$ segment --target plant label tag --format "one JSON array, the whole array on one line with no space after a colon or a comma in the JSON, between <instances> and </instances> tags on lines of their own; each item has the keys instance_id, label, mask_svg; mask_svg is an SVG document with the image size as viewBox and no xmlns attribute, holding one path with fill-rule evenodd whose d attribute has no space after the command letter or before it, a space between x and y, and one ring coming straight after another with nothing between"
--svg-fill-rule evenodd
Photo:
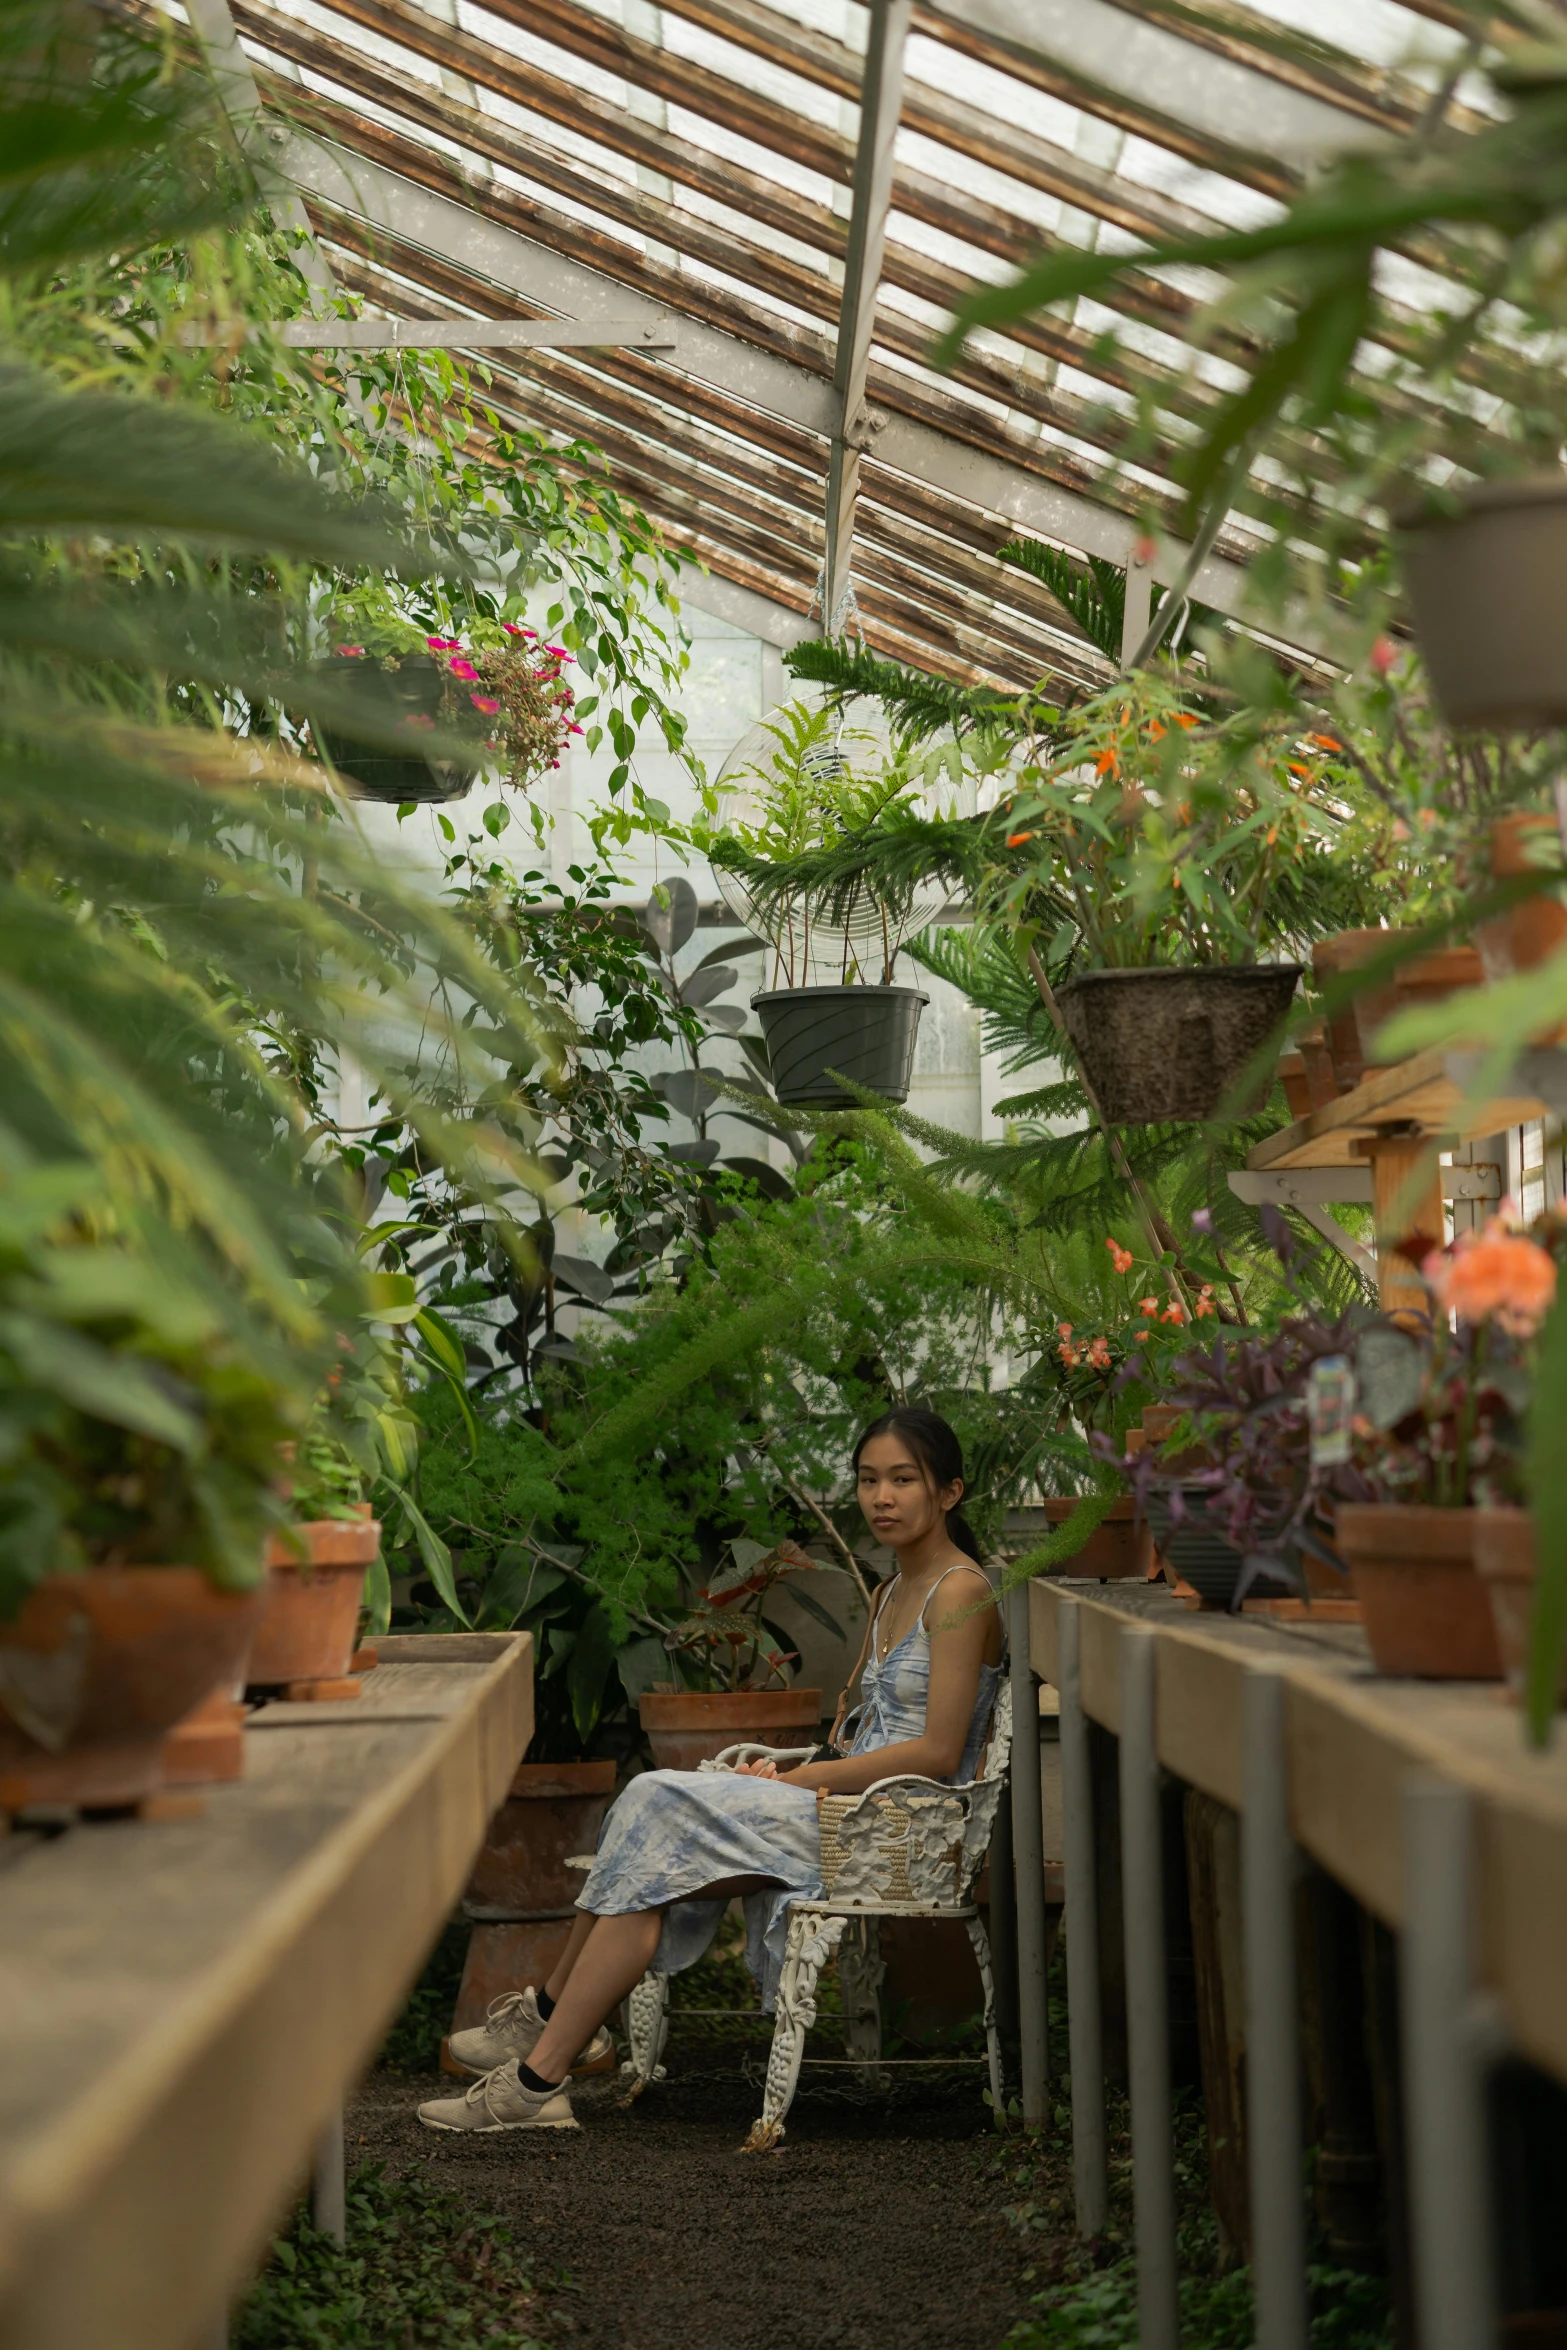
<instances>
[{"instance_id":1,"label":"plant label tag","mask_svg":"<svg viewBox=\"0 0 1567 2350\"><path fill-rule=\"evenodd\" d=\"M1351 1425L1355 1409L1356 1383L1353 1365L1346 1355L1323 1357L1311 1367L1306 1388L1311 1470L1347 1464L1351 1454Z\"/></svg>"}]
</instances>

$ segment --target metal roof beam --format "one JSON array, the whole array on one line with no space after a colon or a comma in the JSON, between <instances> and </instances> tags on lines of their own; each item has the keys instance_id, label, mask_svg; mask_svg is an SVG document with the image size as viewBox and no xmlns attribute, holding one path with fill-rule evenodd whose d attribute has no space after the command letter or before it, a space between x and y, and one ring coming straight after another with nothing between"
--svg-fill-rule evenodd
<instances>
[{"instance_id":1,"label":"metal roof beam","mask_svg":"<svg viewBox=\"0 0 1567 2350\"><path fill-rule=\"evenodd\" d=\"M352 152L293 134L278 151L278 161L304 193L542 308L585 321L605 315L660 326L670 315L663 304L639 301L614 280ZM1033 534L1125 566L1142 529L1136 518L905 415L886 413L873 436L876 461ZM671 365L828 441L839 422L840 402L831 381L698 321L679 318ZM1212 555L1189 585L1194 598L1229 614L1243 611L1246 587L1245 567ZM1167 586L1179 577L1187 551L1177 540L1161 537L1151 575ZM1308 633L1292 628L1290 642L1309 652L1322 650ZM671 375L667 397L679 405L679 377Z\"/></svg>"},{"instance_id":2,"label":"metal roof beam","mask_svg":"<svg viewBox=\"0 0 1567 2350\"><path fill-rule=\"evenodd\" d=\"M1025 58L1033 56L1068 69L1079 81L1144 106L1153 96L1160 110L1192 132L1228 149L1239 134L1245 145L1301 173L1334 152L1385 145L1389 130L1358 111L1333 104L1100 0L924 0L923 12L939 25L943 18Z\"/></svg>"},{"instance_id":3,"label":"metal roof beam","mask_svg":"<svg viewBox=\"0 0 1567 2350\"><path fill-rule=\"evenodd\" d=\"M871 10L860 96L860 116L848 244L835 350L833 384L839 407L829 453L822 619L829 635L839 628L851 593L851 557L861 458L867 443L867 392L870 358L894 178L894 145L901 111L905 53L915 0L880 0Z\"/></svg>"}]
</instances>

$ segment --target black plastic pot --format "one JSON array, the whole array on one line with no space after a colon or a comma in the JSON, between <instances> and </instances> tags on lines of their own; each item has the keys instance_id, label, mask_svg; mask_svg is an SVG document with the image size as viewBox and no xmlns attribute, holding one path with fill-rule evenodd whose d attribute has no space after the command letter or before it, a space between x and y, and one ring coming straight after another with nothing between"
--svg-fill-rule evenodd
<instances>
[{"instance_id":1,"label":"black plastic pot","mask_svg":"<svg viewBox=\"0 0 1567 2350\"><path fill-rule=\"evenodd\" d=\"M1402 517L1397 543L1419 642L1443 716L1456 727L1535 730L1567 722L1567 475L1557 474L1476 485L1464 493L1461 513L1451 518Z\"/></svg>"},{"instance_id":2,"label":"black plastic pot","mask_svg":"<svg viewBox=\"0 0 1567 2350\"><path fill-rule=\"evenodd\" d=\"M1157 1550L1175 1572L1191 1585L1207 1609L1234 1609L1240 1592L1246 1563L1244 1556L1209 1519L1207 1513L1208 1488L1195 1486L1181 1488L1187 1515L1174 1524L1168 1496L1156 1493L1150 1500L1148 1514ZM1302 1586L1259 1572L1245 1584L1244 1597L1265 1599L1294 1596Z\"/></svg>"},{"instance_id":3,"label":"black plastic pot","mask_svg":"<svg viewBox=\"0 0 1567 2350\"><path fill-rule=\"evenodd\" d=\"M311 719L316 741L358 797L389 805L442 803L462 799L472 787L478 771L449 761L390 751L320 719ZM428 655L403 658L395 669L378 667L378 675L397 716L441 724L443 666ZM327 666L340 675L344 664L340 659Z\"/></svg>"},{"instance_id":4,"label":"black plastic pot","mask_svg":"<svg viewBox=\"0 0 1567 2350\"><path fill-rule=\"evenodd\" d=\"M1061 1014L1084 1072L1111 1124L1208 1120L1235 1089L1252 1059L1280 1032L1302 969L1296 963L1183 969L1156 967L1090 972L1056 990Z\"/></svg>"},{"instance_id":5,"label":"black plastic pot","mask_svg":"<svg viewBox=\"0 0 1567 2350\"><path fill-rule=\"evenodd\" d=\"M751 998L765 1037L774 1089L780 1103L819 1108L853 1108L855 1097L834 1079L847 1079L856 1087L898 1104L907 1099L920 1014L930 998L916 990L900 986L811 986L763 993Z\"/></svg>"}]
</instances>

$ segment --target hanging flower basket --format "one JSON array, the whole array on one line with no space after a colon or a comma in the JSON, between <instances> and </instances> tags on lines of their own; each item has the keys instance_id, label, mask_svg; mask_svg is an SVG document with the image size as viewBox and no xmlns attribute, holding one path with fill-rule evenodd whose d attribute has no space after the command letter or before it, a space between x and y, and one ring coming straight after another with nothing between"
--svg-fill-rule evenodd
<instances>
[{"instance_id":1,"label":"hanging flower basket","mask_svg":"<svg viewBox=\"0 0 1567 2350\"><path fill-rule=\"evenodd\" d=\"M410 749L406 754L388 750L383 743L371 743L327 721L312 718L314 738L357 797L389 805L446 803L465 797L475 781L479 769L425 756L416 749L419 736L455 722L442 708L450 693L446 670L432 655L406 655L395 664L376 664L387 695L396 708L395 726L408 734ZM340 662L317 664L323 673L341 674Z\"/></svg>"},{"instance_id":2,"label":"hanging flower basket","mask_svg":"<svg viewBox=\"0 0 1567 2350\"><path fill-rule=\"evenodd\" d=\"M1567 723L1567 668L1561 653L1567 638L1567 475L1557 473L1475 485L1463 493L1459 514L1448 517L1403 516L1399 547L1417 635L1441 712L1454 727L1535 730Z\"/></svg>"},{"instance_id":3,"label":"hanging flower basket","mask_svg":"<svg viewBox=\"0 0 1567 2350\"><path fill-rule=\"evenodd\" d=\"M1071 980L1056 991L1061 1015L1082 1068L1111 1124L1210 1120L1240 1083L1254 1057L1279 1038L1302 968L1297 964L1183 968L1157 967L1093 971Z\"/></svg>"},{"instance_id":4,"label":"hanging flower basket","mask_svg":"<svg viewBox=\"0 0 1567 2350\"><path fill-rule=\"evenodd\" d=\"M915 989L886 985L806 986L763 993L751 998L766 1040L773 1088L780 1103L824 1109L855 1107L857 1099L839 1080L898 1104L908 1095L920 1015L930 998Z\"/></svg>"}]
</instances>

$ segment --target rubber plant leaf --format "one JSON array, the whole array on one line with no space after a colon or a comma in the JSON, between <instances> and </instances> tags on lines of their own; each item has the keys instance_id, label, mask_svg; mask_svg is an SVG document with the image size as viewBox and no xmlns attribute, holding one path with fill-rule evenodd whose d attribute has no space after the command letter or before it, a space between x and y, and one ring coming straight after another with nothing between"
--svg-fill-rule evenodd
<instances>
[{"instance_id":1,"label":"rubber plant leaf","mask_svg":"<svg viewBox=\"0 0 1567 2350\"><path fill-rule=\"evenodd\" d=\"M397 1497L404 1513L406 1523L412 1529L424 1566L443 1603L465 1628L470 1628L470 1620L457 1593L451 1554L446 1544L435 1532L419 1507L406 1490L401 1490Z\"/></svg>"},{"instance_id":2,"label":"rubber plant leaf","mask_svg":"<svg viewBox=\"0 0 1567 2350\"><path fill-rule=\"evenodd\" d=\"M419 1312L417 1288L412 1275L380 1271L367 1275L366 1318L391 1323L406 1323L416 1318Z\"/></svg>"}]
</instances>

